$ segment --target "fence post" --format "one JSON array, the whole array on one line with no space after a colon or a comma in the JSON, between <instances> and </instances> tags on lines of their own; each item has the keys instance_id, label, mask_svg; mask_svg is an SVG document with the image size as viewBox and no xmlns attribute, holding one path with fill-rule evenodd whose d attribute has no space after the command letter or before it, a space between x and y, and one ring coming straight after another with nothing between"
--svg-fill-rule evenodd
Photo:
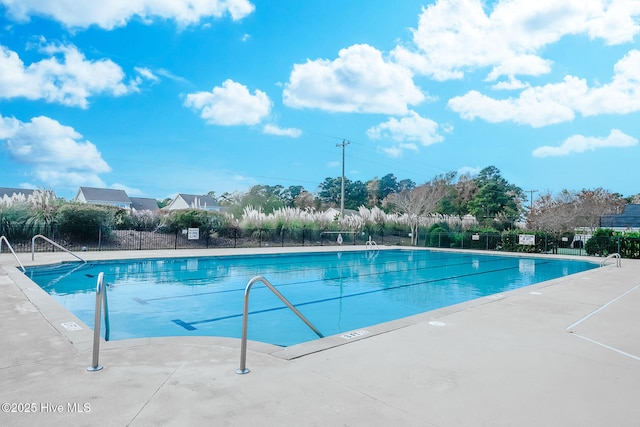
<instances>
[{"instance_id":1,"label":"fence post","mask_svg":"<svg viewBox=\"0 0 640 427\"><path fill-rule=\"evenodd\" d=\"M617 246L618 248L617 253L620 254L621 252L621 236L618 236L617 239Z\"/></svg>"}]
</instances>

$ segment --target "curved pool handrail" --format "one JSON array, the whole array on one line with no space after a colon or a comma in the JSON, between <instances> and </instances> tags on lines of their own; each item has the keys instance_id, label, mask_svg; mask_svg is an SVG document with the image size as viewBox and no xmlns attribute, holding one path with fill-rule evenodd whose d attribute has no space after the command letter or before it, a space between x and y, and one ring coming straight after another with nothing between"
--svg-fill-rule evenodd
<instances>
[{"instance_id":1,"label":"curved pool handrail","mask_svg":"<svg viewBox=\"0 0 640 427\"><path fill-rule=\"evenodd\" d=\"M4 241L18 263L23 272L23 273L27 273L25 268L17 256L11 245L7 239L3 234L1 237L0 235L0 254L2 251L2 242Z\"/></svg>"},{"instance_id":2,"label":"curved pool handrail","mask_svg":"<svg viewBox=\"0 0 640 427\"><path fill-rule=\"evenodd\" d=\"M99 352L100 338L101 314L102 308L104 311L105 337L105 341L109 341L110 329L106 287L104 284L104 273L100 272L97 279L96 292L96 301L94 319L94 334L92 358L92 366L86 368L88 371L93 372L102 370L103 366L99 365Z\"/></svg>"},{"instance_id":3,"label":"curved pool handrail","mask_svg":"<svg viewBox=\"0 0 640 427\"><path fill-rule=\"evenodd\" d=\"M250 290L255 283L259 281L263 283L270 290L308 326L321 338L324 337L315 326L290 303L267 279L262 276L254 276L248 283L245 289L244 296L244 305L242 327L240 368L236 370L236 374L245 374L251 372L246 367L247 335L248 337L248 311Z\"/></svg>"},{"instance_id":4,"label":"curved pool handrail","mask_svg":"<svg viewBox=\"0 0 640 427\"><path fill-rule=\"evenodd\" d=\"M371 236L369 236L369 238L365 243L365 247L372 249L376 249L377 251L378 246L376 242L374 241L373 241Z\"/></svg>"},{"instance_id":5,"label":"curved pool handrail","mask_svg":"<svg viewBox=\"0 0 640 427\"><path fill-rule=\"evenodd\" d=\"M612 253L603 259L600 264L601 267L604 266L607 260L614 258L616 259L616 267L620 268L621 266L621 257L619 253Z\"/></svg>"},{"instance_id":6,"label":"curved pool handrail","mask_svg":"<svg viewBox=\"0 0 640 427\"><path fill-rule=\"evenodd\" d=\"M35 252L35 241L38 237L52 244L62 250L66 252L75 257L84 263L88 262L82 258L74 253L65 248L52 240L43 235L40 234L36 235L32 238L32 261L34 260Z\"/></svg>"}]
</instances>

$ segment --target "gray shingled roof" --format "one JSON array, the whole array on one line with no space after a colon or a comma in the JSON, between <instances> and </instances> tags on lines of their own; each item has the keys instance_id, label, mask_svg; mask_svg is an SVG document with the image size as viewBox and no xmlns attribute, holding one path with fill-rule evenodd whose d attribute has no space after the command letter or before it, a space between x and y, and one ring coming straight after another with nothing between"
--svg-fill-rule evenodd
<instances>
[{"instance_id":1,"label":"gray shingled roof","mask_svg":"<svg viewBox=\"0 0 640 427\"><path fill-rule=\"evenodd\" d=\"M640 228L640 204L627 204L622 214L611 214L602 216L600 226L608 228Z\"/></svg>"},{"instance_id":2,"label":"gray shingled roof","mask_svg":"<svg viewBox=\"0 0 640 427\"><path fill-rule=\"evenodd\" d=\"M152 198L141 198L131 197L131 208L132 208L138 211L146 210L153 211L157 211L159 208L156 200Z\"/></svg>"},{"instance_id":3,"label":"gray shingled roof","mask_svg":"<svg viewBox=\"0 0 640 427\"><path fill-rule=\"evenodd\" d=\"M206 195L196 195L184 194L180 193L179 195L189 206L193 206L197 197L199 202L199 206L203 207L204 206L210 207L219 206L215 199L210 196Z\"/></svg>"},{"instance_id":4,"label":"gray shingled roof","mask_svg":"<svg viewBox=\"0 0 640 427\"><path fill-rule=\"evenodd\" d=\"M84 196L87 201L96 202L110 202L131 203L130 199L124 190L110 189L101 188L85 187L80 187L78 194L82 192Z\"/></svg>"},{"instance_id":5,"label":"gray shingled roof","mask_svg":"<svg viewBox=\"0 0 640 427\"><path fill-rule=\"evenodd\" d=\"M28 196L32 195L35 190L31 189L14 188L4 187L0 187L0 198L4 197L6 195L7 197L11 197L15 194L19 194L21 193L28 197Z\"/></svg>"}]
</instances>

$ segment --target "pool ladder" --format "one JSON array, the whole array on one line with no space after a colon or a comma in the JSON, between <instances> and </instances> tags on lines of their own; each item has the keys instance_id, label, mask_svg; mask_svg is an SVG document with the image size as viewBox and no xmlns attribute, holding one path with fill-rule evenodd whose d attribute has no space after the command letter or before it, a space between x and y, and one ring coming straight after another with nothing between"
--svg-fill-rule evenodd
<instances>
[{"instance_id":1,"label":"pool ladder","mask_svg":"<svg viewBox=\"0 0 640 427\"><path fill-rule=\"evenodd\" d=\"M87 261L50 239L45 236L38 234L39 235L35 235L32 239L32 260L34 260L35 252L35 241L39 238L44 240L50 243L60 249L68 253L78 259L84 263L87 263Z\"/></svg>"},{"instance_id":2,"label":"pool ladder","mask_svg":"<svg viewBox=\"0 0 640 427\"><path fill-rule=\"evenodd\" d=\"M263 276L254 276L248 283L245 289L244 296L244 305L242 327L241 352L240 363L240 368L236 370L236 374L246 374L250 372L246 365L247 340L248 332L248 311L250 291L252 287L256 282L260 281L270 290L308 326L321 338L324 337L314 325L307 319Z\"/></svg>"},{"instance_id":3,"label":"pool ladder","mask_svg":"<svg viewBox=\"0 0 640 427\"><path fill-rule=\"evenodd\" d=\"M602 260L600 264L601 267L604 266L607 260L614 258L616 259L616 267L620 268L621 266L621 257L619 253L612 253Z\"/></svg>"},{"instance_id":4,"label":"pool ladder","mask_svg":"<svg viewBox=\"0 0 640 427\"><path fill-rule=\"evenodd\" d=\"M4 241L18 263L24 274L26 271L23 265L17 256L15 252L7 239L3 234L1 237L0 235L0 254L2 251L2 242Z\"/></svg>"},{"instance_id":5,"label":"pool ladder","mask_svg":"<svg viewBox=\"0 0 640 427\"><path fill-rule=\"evenodd\" d=\"M105 341L109 341L110 329L106 288L104 284L104 273L100 272L97 279L96 292L96 299L94 323L93 351L92 358L92 366L86 368L88 371L93 372L102 370L103 366L99 365L100 325L101 327L101 309L104 309Z\"/></svg>"}]
</instances>

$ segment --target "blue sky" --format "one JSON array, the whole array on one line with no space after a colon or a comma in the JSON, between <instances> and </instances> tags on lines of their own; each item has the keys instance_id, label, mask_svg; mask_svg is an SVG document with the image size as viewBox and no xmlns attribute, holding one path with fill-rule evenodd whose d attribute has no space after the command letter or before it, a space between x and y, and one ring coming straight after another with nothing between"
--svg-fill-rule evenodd
<instances>
[{"instance_id":1,"label":"blue sky","mask_svg":"<svg viewBox=\"0 0 640 427\"><path fill-rule=\"evenodd\" d=\"M629 197L640 192L640 0L518 0L500 1L452 0L391 2L386 0L142 0L93 2L82 0L0 0L0 186L54 189L59 196L73 199L80 185L124 189L129 195L162 199L180 193L197 194L245 191L253 185L301 185L313 193L324 179L341 175L341 141L346 140L345 168L348 179L365 181L391 173L419 184L445 172L474 173L487 166L496 166L507 180L525 190L552 191L603 188Z\"/></svg>"}]
</instances>

